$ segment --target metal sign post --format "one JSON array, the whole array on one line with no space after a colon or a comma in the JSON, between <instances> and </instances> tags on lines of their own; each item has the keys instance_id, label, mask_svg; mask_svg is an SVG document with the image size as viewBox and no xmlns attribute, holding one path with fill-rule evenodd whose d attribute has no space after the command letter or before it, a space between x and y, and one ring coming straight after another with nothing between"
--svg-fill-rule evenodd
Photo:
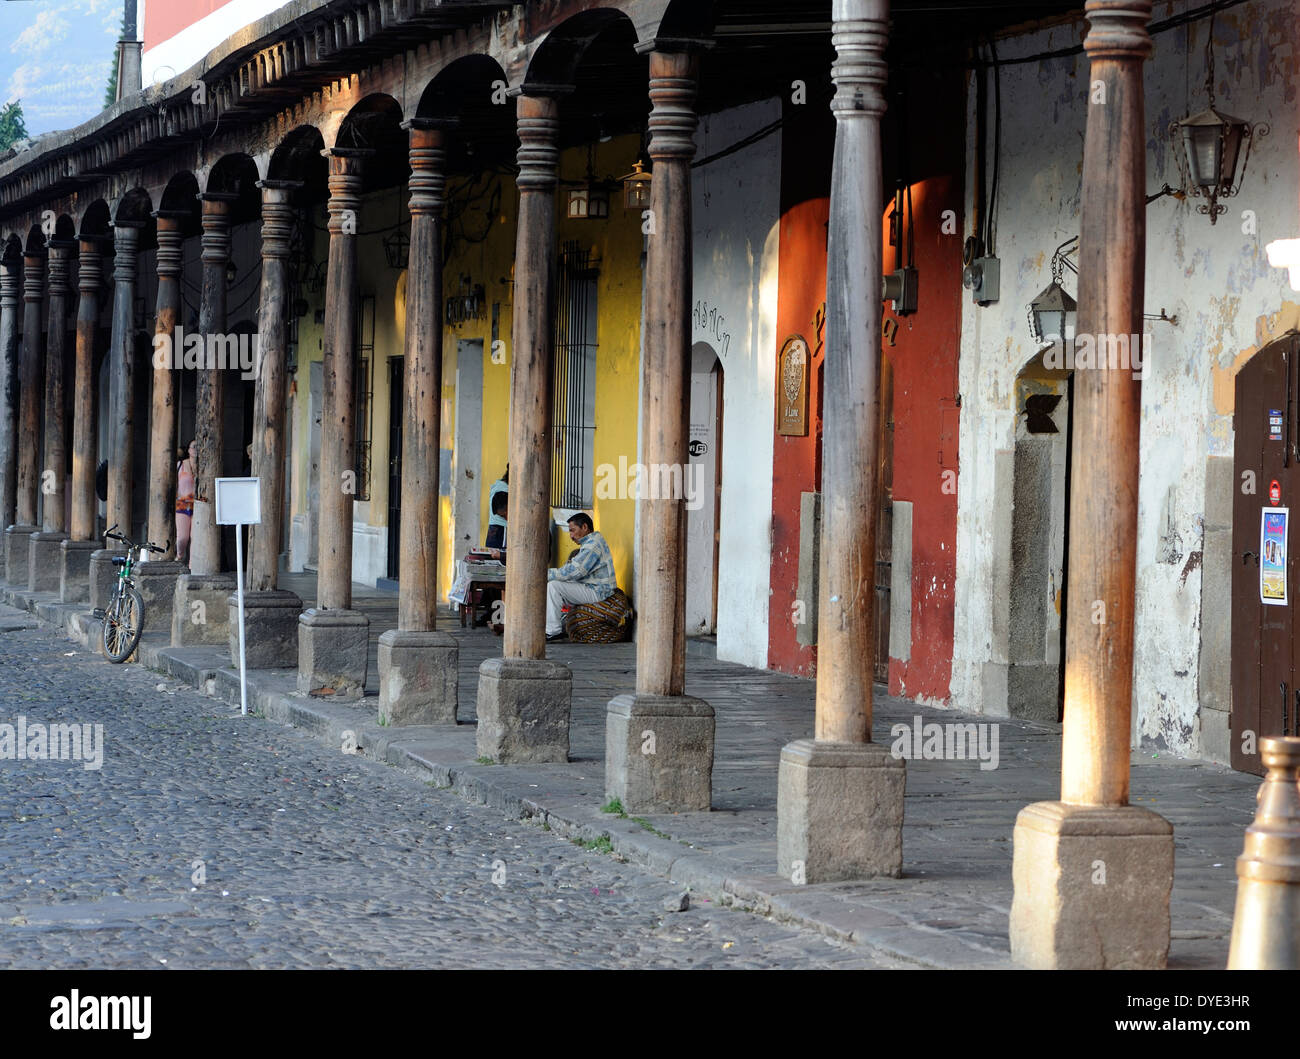
<instances>
[{"instance_id":1,"label":"metal sign post","mask_svg":"<svg viewBox=\"0 0 1300 1059\"><path fill-rule=\"evenodd\" d=\"M241 714L247 715L246 690L246 668L242 532L243 526L260 524L260 478L216 478L215 483L215 520L218 525L234 525L236 536L237 568L237 596Z\"/></svg>"}]
</instances>

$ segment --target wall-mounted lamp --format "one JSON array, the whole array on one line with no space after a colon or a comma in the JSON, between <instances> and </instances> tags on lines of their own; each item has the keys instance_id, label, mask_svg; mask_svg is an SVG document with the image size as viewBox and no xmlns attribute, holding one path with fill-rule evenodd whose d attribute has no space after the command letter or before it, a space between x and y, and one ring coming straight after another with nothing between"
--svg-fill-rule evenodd
<instances>
[{"instance_id":1,"label":"wall-mounted lamp","mask_svg":"<svg viewBox=\"0 0 1300 1059\"><path fill-rule=\"evenodd\" d=\"M1170 135L1181 138L1181 151L1177 152L1185 193L1208 200L1197 207L1199 213L1209 215L1212 226L1226 209L1218 200L1236 195L1243 180L1252 141L1269 134L1270 128L1266 123L1252 124L1242 119L1224 114L1216 109L1214 90L1215 72L1213 46L1214 12L1212 7L1206 45L1207 80L1205 85L1209 104L1207 109L1172 123L1169 129Z\"/></svg>"}]
</instances>

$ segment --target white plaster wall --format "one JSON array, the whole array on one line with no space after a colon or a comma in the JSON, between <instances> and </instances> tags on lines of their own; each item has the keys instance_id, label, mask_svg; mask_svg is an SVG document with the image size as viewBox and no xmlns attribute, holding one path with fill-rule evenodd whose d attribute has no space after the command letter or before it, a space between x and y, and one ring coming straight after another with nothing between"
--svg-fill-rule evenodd
<instances>
[{"instance_id":1,"label":"white plaster wall","mask_svg":"<svg viewBox=\"0 0 1300 1059\"><path fill-rule=\"evenodd\" d=\"M1273 127L1252 151L1242 191L1214 227L1188 203L1162 198L1147 206L1146 312L1178 315L1179 325L1147 321L1153 349L1143 381L1134 704L1136 732L1146 741L1185 757L1200 754L1197 671L1201 592L1200 560L1207 456L1233 454L1231 409L1216 409L1212 381L1277 323L1266 319L1296 300L1282 272L1267 267L1264 244L1297 234L1295 47L1300 32L1288 3L1263 1L1220 13L1215 26L1219 109ZM961 467L958 510L956 624L951 700L959 708L998 713L994 620L996 511L1010 499L1011 479L997 480L998 453L1011 451L1014 432L1014 379L1033 352L1025 321L1028 303L1048 282L1051 250L1078 230L1087 80L1087 57L1079 55L1002 68L1002 135L997 252L1002 261L1001 301L985 309L965 303L961 344ZM1169 122L1204 108L1206 20L1156 36L1154 56L1145 67L1148 191L1182 183L1167 131ZM1003 41L998 54L1003 60L1079 43L1084 26L1078 22ZM967 161L968 218L975 161L972 90ZM1155 22L1185 10L1181 3L1156 3ZM1250 233L1241 211L1254 210L1258 234ZM1090 457L1086 444L1074 447L1075 464ZM1077 293L1077 279L1067 273L1066 288Z\"/></svg>"},{"instance_id":2,"label":"white plaster wall","mask_svg":"<svg viewBox=\"0 0 1300 1059\"><path fill-rule=\"evenodd\" d=\"M779 131L730 156L693 171L694 294L692 343L708 342L723 365L723 451L717 641L719 658L763 668L767 662L770 569L774 399L781 140ZM770 100L704 117L696 137L697 158L703 158L734 143L781 117L780 101Z\"/></svg>"}]
</instances>

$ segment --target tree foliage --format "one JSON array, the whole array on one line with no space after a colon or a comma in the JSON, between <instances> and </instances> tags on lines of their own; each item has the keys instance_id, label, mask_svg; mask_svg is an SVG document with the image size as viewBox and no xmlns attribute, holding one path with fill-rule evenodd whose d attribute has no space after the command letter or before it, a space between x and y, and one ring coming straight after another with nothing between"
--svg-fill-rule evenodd
<instances>
[{"instance_id":1,"label":"tree foliage","mask_svg":"<svg viewBox=\"0 0 1300 1059\"><path fill-rule=\"evenodd\" d=\"M20 100L16 100L0 107L0 151L7 150L17 142L28 138L28 132L25 126L24 117Z\"/></svg>"}]
</instances>

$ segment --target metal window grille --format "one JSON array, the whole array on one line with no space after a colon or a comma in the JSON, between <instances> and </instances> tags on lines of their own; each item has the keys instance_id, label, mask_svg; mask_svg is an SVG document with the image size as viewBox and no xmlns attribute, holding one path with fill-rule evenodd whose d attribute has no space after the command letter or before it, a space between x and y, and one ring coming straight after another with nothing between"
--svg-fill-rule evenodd
<instances>
[{"instance_id":1,"label":"metal window grille","mask_svg":"<svg viewBox=\"0 0 1300 1059\"><path fill-rule=\"evenodd\" d=\"M599 273L588 251L574 241L562 246L557 273L557 309L555 322L554 437L551 502L554 507L571 509L588 508L592 505L595 383L597 278Z\"/></svg>"},{"instance_id":2,"label":"metal window grille","mask_svg":"<svg viewBox=\"0 0 1300 1059\"><path fill-rule=\"evenodd\" d=\"M375 314L375 295L362 295L359 306L356 345L357 355L355 389L356 398L355 415L355 441L356 501L369 501L371 488L372 422L373 377Z\"/></svg>"}]
</instances>

